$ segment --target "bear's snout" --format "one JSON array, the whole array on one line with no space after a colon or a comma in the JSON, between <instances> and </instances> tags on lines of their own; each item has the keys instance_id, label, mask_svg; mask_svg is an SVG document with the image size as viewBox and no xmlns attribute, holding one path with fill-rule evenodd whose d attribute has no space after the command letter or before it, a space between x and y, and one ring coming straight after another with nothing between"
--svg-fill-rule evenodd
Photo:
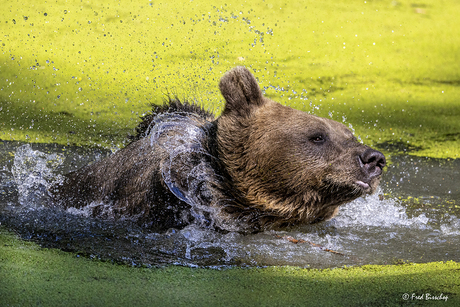
<instances>
[{"instance_id":1,"label":"bear's snout","mask_svg":"<svg viewBox=\"0 0 460 307\"><path fill-rule=\"evenodd\" d=\"M386 164L385 156L380 152L374 149L368 148L362 153L358 157L359 162L361 168L365 174L369 179L380 176L382 173L382 171Z\"/></svg>"}]
</instances>

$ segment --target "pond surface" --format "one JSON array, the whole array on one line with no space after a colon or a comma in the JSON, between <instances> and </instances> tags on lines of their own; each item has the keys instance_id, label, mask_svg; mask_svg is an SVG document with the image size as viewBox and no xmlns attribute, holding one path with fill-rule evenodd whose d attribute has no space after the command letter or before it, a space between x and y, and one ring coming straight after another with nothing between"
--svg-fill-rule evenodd
<instances>
[{"instance_id":1,"label":"pond surface","mask_svg":"<svg viewBox=\"0 0 460 307\"><path fill-rule=\"evenodd\" d=\"M45 247L58 248L85 256L135 265L153 266L169 264L206 267L286 265L316 268L339 267L345 265L390 264L401 260L415 262L444 261L451 260L460 261L460 160L443 160L405 156L391 156L392 165L386 168L380 190L374 195L359 199L341 207L339 215L332 220L321 224L298 227L280 231L271 231L250 235L244 235L234 232L225 234L193 225L181 230L171 229L165 233L153 233L130 223L94 219L80 214L47 207L46 187L60 179L61 175L109 155L111 151L47 144L28 144L0 141L0 224L25 239L34 241Z\"/></svg>"}]
</instances>

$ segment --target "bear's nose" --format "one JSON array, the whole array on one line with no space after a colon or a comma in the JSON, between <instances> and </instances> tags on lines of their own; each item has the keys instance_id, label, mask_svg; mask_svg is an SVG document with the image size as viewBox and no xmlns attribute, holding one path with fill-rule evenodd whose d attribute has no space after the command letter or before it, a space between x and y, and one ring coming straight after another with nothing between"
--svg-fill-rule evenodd
<instances>
[{"instance_id":1,"label":"bear's nose","mask_svg":"<svg viewBox=\"0 0 460 307\"><path fill-rule=\"evenodd\" d=\"M383 167L386 165L386 160L384 155L380 152L373 149L369 148L359 155L360 166L364 169L369 177L375 177L381 175Z\"/></svg>"}]
</instances>

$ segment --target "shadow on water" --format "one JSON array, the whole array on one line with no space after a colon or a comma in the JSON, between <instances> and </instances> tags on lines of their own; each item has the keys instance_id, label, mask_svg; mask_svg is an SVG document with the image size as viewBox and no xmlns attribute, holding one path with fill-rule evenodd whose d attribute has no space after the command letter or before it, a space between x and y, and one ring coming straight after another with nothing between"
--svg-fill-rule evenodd
<instances>
[{"instance_id":1,"label":"shadow on water","mask_svg":"<svg viewBox=\"0 0 460 307\"><path fill-rule=\"evenodd\" d=\"M59 180L61 175L109 155L111 151L49 144L27 144L0 141L0 224L27 240L33 240L45 247L57 248L93 258L135 265L154 266L169 264L206 267L286 265L317 268L336 267L345 265L386 264L401 259L414 262L460 260L460 185L460 160L440 160L407 156L394 156L384 176L380 191L375 195L357 200L342 207L338 216L332 220L321 224L298 227L282 231L271 231L250 235L244 235L234 232L222 233L192 225L180 230L171 229L164 233L150 232L126 221L97 220L84 215L47 207L46 187ZM295 244L282 237L287 236L319 244L323 249L304 243ZM337 254L324 250L324 248L342 253Z\"/></svg>"}]
</instances>

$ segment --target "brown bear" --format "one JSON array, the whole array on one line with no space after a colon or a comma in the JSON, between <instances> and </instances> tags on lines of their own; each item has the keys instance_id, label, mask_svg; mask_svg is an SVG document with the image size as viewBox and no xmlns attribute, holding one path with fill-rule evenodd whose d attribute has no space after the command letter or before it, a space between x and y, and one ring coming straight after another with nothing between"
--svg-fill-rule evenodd
<instances>
[{"instance_id":1,"label":"brown bear","mask_svg":"<svg viewBox=\"0 0 460 307\"><path fill-rule=\"evenodd\" d=\"M337 214L339 206L376 190L385 164L385 158L383 154L360 143L346 126L333 120L317 117L283 105L264 97L254 76L244 67L236 67L222 77L219 86L226 103L222 115L215 120L212 114L193 104L171 99L162 106L154 106L151 114L144 116L130 144L103 160L66 175L66 179L51 190L55 203L65 208L74 208L93 216L132 220L157 230L180 228L192 223L224 230L250 232L299 224L314 223L330 219Z\"/></svg>"}]
</instances>

